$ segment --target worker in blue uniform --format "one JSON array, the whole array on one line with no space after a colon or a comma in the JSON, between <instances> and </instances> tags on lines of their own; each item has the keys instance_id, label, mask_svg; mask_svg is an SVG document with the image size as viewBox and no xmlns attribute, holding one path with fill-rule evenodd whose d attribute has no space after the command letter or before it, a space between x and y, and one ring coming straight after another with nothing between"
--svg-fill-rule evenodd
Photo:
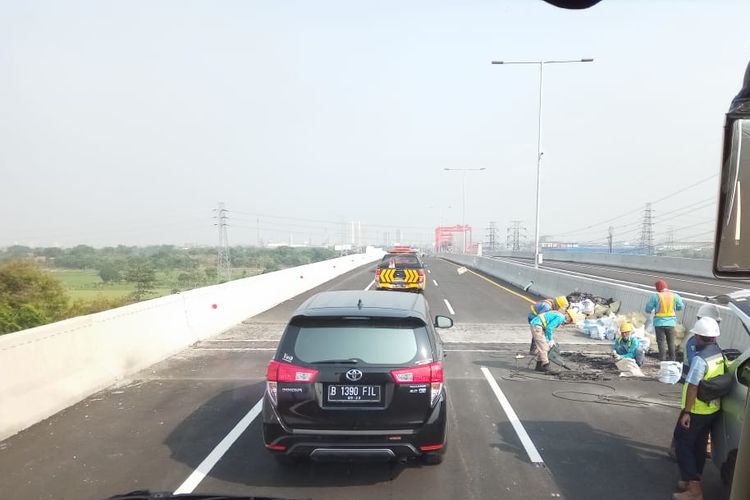
<instances>
[{"instance_id":1,"label":"worker in blue uniform","mask_svg":"<svg viewBox=\"0 0 750 500\"><path fill-rule=\"evenodd\" d=\"M570 321L570 317L566 312L558 311L548 311L535 316L530 323L531 330L536 349L537 359L535 370L543 372L551 372L549 364L548 352L554 343L554 332L556 328Z\"/></svg>"},{"instance_id":2,"label":"worker in blue uniform","mask_svg":"<svg viewBox=\"0 0 750 500\"><path fill-rule=\"evenodd\" d=\"M683 309L683 302L681 297L676 293L669 290L665 280L660 279L655 282L656 293L652 295L646 305L645 310L647 314L654 312L654 319L653 323L659 352L660 361L676 361L674 342L675 328L677 323L676 312Z\"/></svg>"},{"instance_id":3,"label":"worker in blue uniform","mask_svg":"<svg viewBox=\"0 0 750 500\"><path fill-rule=\"evenodd\" d=\"M542 313L554 310L556 311L565 310L570 306L566 296L559 296L554 298L548 298L538 302L530 306L530 311L527 317L529 324L537 316ZM535 354L536 348L533 336L533 330L529 354Z\"/></svg>"},{"instance_id":4,"label":"worker in blue uniform","mask_svg":"<svg viewBox=\"0 0 750 500\"><path fill-rule=\"evenodd\" d=\"M638 366L642 366L645 356L644 352L640 347L640 340L636 337L632 335L634 329L632 324L628 322L624 322L620 327L620 336L613 342L613 357L618 361L622 359L633 359Z\"/></svg>"}]
</instances>

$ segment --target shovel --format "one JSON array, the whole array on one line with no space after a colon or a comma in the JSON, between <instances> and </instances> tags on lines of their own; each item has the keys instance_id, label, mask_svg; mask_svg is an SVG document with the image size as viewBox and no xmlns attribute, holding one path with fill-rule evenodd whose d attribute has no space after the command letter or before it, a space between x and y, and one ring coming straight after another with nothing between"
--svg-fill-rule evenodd
<instances>
[{"instance_id":1,"label":"shovel","mask_svg":"<svg viewBox=\"0 0 750 500\"><path fill-rule=\"evenodd\" d=\"M548 356L549 361L567 370L572 370L566 364L561 355L559 346L556 344L549 349Z\"/></svg>"}]
</instances>

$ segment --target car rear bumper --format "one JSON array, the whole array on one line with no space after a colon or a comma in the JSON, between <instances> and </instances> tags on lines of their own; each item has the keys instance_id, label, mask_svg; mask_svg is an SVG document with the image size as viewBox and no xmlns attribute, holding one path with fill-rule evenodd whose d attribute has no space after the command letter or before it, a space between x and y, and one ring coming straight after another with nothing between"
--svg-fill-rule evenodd
<instances>
[{"instance_id":1,"label":"car rear bumper","mask_svg":"<svg viewBox=\"0 0 750 500\"><path fill-rule=\"evenodd\" d=\"M444 451L446 440L447 408L445 392L441 400L432 410L427 422L417 428L380 430L334 429L300 429L290 428L284 424L266 396L263 402L263 437L265 446L271 453L299 457L309 457L314 460L323 461L387 461L397 459L417 458L427 452L440 453Z\"/></svg>"},{"instance_id":2,"label":"car rear bumper","mask_svg":"<svg viewBox=\"0 0 750 500\"><path fill-rule=\"evenodd\" d=\"M423 290L425 286L424 283L396 283L390 282L392 283L379 282L377 286L381 289L402 290Z\"/></svg>"}]
</instances>

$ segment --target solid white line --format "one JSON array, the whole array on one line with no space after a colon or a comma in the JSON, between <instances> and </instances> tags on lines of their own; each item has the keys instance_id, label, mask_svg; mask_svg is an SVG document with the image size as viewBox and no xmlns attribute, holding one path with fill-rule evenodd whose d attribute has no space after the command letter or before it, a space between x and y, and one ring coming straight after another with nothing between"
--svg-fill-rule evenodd
<instances>
[{"instance_id":1,"label":"solid white line","mask_svg":"<svg viewBox=\"0 0 750 500\"><path fill-rule=\"evenodd\" d=\"M375 279L374 279L363 289L366 291L370 289L375 283Z\"/></svg>"},{"instance_id":2,"label":"solid white line","mask_svg":"<svg viewBox=\"0 0 750 500\"><path fill-rule=\"evenodd\" d=\"M193 491L208 474L230 447L260 413L262 408L262 398L253 407L234 427L199 465L194 471L173 493L175 495L192 493Z\"/></svg>"},{"instance_id":3,"label":"solid white line","mask_svg":"<svg viewBox=\"0 0 750 500\"><path fill-rule=\"evenodd\" d=\"M436 287L437 287L439 286L436 280L433 279L433 282Z\"/></svg>"},{"instance_id":4,"label":"solid white line","mask_svg":"<svg viewBox=\"0 0 750 500\"><path fill-rule=\"evenodd\" d=\"M556 263L597 270L604 270L622 274L630 274L650 277L651 278L659 278L660 276L656 274L650 274L646 272L640 272L628 269L624 270L598 265L591 265L562 261L549 261L545 266L547 270L552 270L576 274L592 278L603 279L643 288L649 291L653 289L652 285L615 278L598 274L590 274L561 267L555 267ZM676 281L702 285L733 290L739 290L740 288L736 286L729 286L707 281L690 280L682 278L678 278L671 274L667 279L670 281ZM691 295L701 300L705 297L705 294L698 294L674 289L681 295ZM513 262L528 267L533 267L533 265L518 261ZM497 257L496 260L504 260Z\"/></svg>"},{"instance_id":5,"label":"solid white line","mask_svg":"<svg viewBox=\"0 0 750 500\"><path fill-rule=\"evenodd\" d=\"M503 409L511 423L526 451L530 461L533 463L543 463L543 460L512 407L487 367L480 367L483 373Z\"/></svg>"},{"instance_id":6,"label":"solid white line","mask_svg":"<svg viewBox=\"0 0 750 500\"><path fill-rule=\"evenodd\" d=\"M599 280L615 284L620 283L644 291L652 291L653 287L646 284L613 278L601 275L590 274L563 268L553 267L547 265L542 268L555 273L573 277L581 277ZM705 294L697 294L689 292L677 290L672 290L684 296L690 296L701 301L705 298ZM511 261L512 263L524 266L533 269L533 265L519 262L521 261ZM499 258L496 258L496 260L507 262ZM670 277L670 280L675 279Z\"/></svg>"},{"instance_id":7,"label":"solid white line","mask_svg":"<svg viewBox=\"0 0 750 500\"><path fill-rule=\"evenodd\" d=\"M447 299L444 299L444 303L446 304L447 308L451 315L455 315L455 312L450 304Z\"/></svg>"}]
</instances>

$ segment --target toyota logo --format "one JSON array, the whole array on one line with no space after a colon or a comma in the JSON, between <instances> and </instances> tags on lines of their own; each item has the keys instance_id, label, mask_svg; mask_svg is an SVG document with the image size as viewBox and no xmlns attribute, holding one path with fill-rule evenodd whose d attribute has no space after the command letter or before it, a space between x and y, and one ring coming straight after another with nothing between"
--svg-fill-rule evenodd
<instances>
[{"instance_id":1,"label":"toyota logo","mask_svg":"<svg viewBox=\"0 0 750 500\"><path fill-rule=\"evenodd\" d=\"M362 378L363 374L364 373L360 370L356 369L351 369L346 372L345 377L349 380L354 382L358 381Z\"/></svg>"}]
</instances>

